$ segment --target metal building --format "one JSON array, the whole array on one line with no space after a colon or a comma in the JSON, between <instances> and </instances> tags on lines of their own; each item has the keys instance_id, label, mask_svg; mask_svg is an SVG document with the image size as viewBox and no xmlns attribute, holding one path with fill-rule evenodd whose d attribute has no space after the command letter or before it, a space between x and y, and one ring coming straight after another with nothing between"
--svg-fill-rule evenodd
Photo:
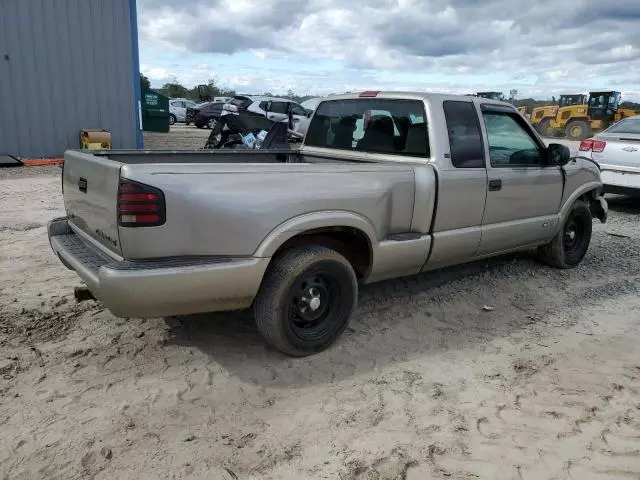
<instances>
[{"instance_id":1,"label":"metal building","mask_svg":"<svg viewBox=\"0 0 640 480\"><path fill-rule=\"evenodd\" d=\"M89 128L103 128L111 131L113 148L142 148L142 130L140 122L140 89L136 8L136 0L0 0L0 154L31 158L60 156L67 148L79 148L79 130Z\"/></svg>"}]
</instances>

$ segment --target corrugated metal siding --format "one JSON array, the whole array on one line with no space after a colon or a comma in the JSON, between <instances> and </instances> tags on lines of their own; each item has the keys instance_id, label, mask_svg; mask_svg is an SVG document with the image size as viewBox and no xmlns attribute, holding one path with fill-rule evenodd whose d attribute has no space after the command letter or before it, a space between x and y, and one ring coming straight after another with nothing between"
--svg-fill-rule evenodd
<instances>
[{"instance_id":1,"label":"corrugated metal siding","mask_svg":"<svg viewBox=\"0 0 640 480\"><path fill-rule=\"evenodd\" d=\"M137 59L131 19L136 0L0 0L0 153L25 157L59 156L67 149L79 147L78 133L81 128L105 128L112 131L113 148L136 148L137 125L136 116L137 109L134 76L138 73L133 61Z\"/></svg>"}]
</instances>

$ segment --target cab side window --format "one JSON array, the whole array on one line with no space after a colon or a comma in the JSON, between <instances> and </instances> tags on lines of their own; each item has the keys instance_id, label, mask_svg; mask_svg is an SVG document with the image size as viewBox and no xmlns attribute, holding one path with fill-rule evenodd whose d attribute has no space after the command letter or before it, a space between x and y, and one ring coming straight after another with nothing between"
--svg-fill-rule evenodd
<instances>
[{"instance_id":1,"label":"cab side window","mask_svg":"<svg viewBox=\"0 0 640 480\"><path fill-rule=\"evenodd\" d=\"M477 114L473 102L455 101L444 101L443 106L445 115L450 146L451 161L454 167L459 168L485 168L484 149Z\"/></svg>"},{"instance_id":2,"label":"cab side window","mask_svg":"<svg viewBox=\"0 0 640 480\"><path fill-rule=\"evenodd\" d=\"M286 114L287 112L287 102L272 102L271 104L270 111L273 113L282 114Z\"/></svg>"},{"instance_id":3,"label":"cab side window","mask_svg":"<svg viewBox=\"0 0 640 480\"><path fill-rule=\"evenodd\" d=\"M491 167L507 167L542 166L542 152L535 141L520 123L514 114L494 111L484 111L483 116L488 138Z\"/></svg>"}]
</instances>

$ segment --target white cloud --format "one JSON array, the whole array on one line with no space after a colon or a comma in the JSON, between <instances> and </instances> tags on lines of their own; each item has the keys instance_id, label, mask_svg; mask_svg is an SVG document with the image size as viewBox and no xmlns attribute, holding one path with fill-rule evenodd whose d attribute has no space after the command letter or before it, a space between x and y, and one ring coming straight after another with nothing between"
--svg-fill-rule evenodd
<instances>
[{"instance_id":1,"label":"white cloud","mask_svg":"<svg viewBox=\"0 0 640 480\"><path fill-rule=\"evenodd\" d=\"M637 79L632 72L640 70L640 0L620 0L599 4L584 0L485 0L353 0L346 2L334 0L197 0L138 0L141 44L144 52L153 52L156 59L164 52L180 52L183 56L251 54L258 64L241 74L219 73L224 81L244 81L239 86L255 85L259 90L276 90L291 84L296 91L317 88L319 93L350 85L356 88L378 85L393 89L394 83L380 78L391 75L404 75L406 87L419 88L421 83L407 80L417 75L438 76L440 82L430 86L468 92L476 84L484 89L518 88L522 94L549 96L559 90L579 91L616 85L624 90L625 96L635 95ZM221 70L215 65L195 71L179 63L172 67L152 66L185 82L202 83L210 70ZM283 57L294 63L291 69L275 78L269 72L269 62ZM345 70L324 72L313 66L313 62L337 62Z\"/></svg>"}]
</instances>

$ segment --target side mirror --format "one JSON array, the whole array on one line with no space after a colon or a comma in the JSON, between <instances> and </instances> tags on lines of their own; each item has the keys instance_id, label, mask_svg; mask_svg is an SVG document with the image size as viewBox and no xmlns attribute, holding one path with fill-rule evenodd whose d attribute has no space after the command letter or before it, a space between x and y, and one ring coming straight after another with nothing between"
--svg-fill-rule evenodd
<instances>
[{"instance_id":1,"label":"side mirror","mask_svg":"<svg viewBox=\"0 0 640 480\"><path fill-rule=\"evenodd\" d=\"M570 160L570 151L568 147L564 145L555 143L550 143L547 148L547 160L546 164L549 166L563 166L567 164Z\"/></svg>"},{"instance_id":2,"label":"side mirror","mask_svg":"<svg viewBox=\"0 0 640 480\"><path fill-rule=\"evenodd\" d=\"M312 116L313 112L312 110L306 109L306 114L307 118L310 118Z\"/></svg>"}]
</instances>

